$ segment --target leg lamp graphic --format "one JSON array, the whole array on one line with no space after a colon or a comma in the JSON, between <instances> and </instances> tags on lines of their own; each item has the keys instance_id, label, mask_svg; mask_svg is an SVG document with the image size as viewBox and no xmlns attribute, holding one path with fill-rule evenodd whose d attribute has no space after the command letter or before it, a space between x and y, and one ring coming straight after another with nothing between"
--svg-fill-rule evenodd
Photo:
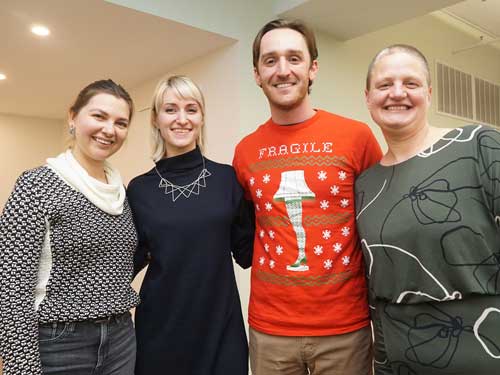
<instances>
[{"instance_id":1,"label":"leg lamp graphic","mask_svg":"<svg viewBox=\"0 0 500 375\"><path fill-rule=\"evenodd\" d=\"M315 195L306 184L303 170L290 171L282 172L280 185L278 190L273 197L275 201L284 201L286 206L287 212L297 238L298 252L297 260L291 265L287 265L287 270L294 271L305 271L309 270L305 253L306 235L302 222L302 200L311 200L315 198Z\"/></svg>"}]
</instances>

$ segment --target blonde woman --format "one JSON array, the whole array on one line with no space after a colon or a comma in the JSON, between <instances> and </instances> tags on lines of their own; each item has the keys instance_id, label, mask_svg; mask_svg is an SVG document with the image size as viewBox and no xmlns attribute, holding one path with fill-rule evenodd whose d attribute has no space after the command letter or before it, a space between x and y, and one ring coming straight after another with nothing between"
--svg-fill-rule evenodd
<instances>
[{"instance_id":1,"label":"blonde woman","mask_svg":"<svg viewBox=\"0 0 500 375\"><path fill-rule=\"evenodd\" d=\"M135 336L129 310L138 303L138 297L130 286L133 273L133 254L138 240L120 175L106 160L118 151L126 138L133 113L133 104L129 94L112 80L100 80L92 83L82 90L69 111L69 130L72 140L72 147L57 157L48 159L46 165L27 171L20 176L0 218L0 355L4 360L4 375L70 374L75 375L110 374L133 375L135 362Z\"/></svg>"},{"instance_id":2,"label":"blonde woman","mask_svg":"<svg viewBox=\"0 0 500 375\"><path fill-rule=\"evenodd\" d=\"M204 98L199 88L188 77L174 76L159 82L153 97L151 120L154 168L133 180L128 187L128 194L139 235L139 246L135 259L136 273L150 263L141 289L142 302L136 313L136 331L138 347L136 375L146 375L171 372L177 375L248 375L247 343L233 267L232 257L244 268L251 266L253 239L253 223L232 167L211 161L203 155L203 142L205 111Z\"/></svg>"}]
</instances>

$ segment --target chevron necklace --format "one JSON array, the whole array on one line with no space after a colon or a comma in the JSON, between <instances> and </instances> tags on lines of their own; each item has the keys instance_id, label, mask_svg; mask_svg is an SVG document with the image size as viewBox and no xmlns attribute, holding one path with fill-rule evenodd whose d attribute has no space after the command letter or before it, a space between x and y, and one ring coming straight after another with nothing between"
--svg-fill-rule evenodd
<instances>
[{"instance_id":1,"label":"chevron necklace","mask_svg":"<svg viewBox=\"0 0 500 375\"><path fill-rule=\"evenodd\" d=\"M182 185L178 185L173 183L167 179L163 177L155 166L155 170L160 178L160 182L158 186L160 189L164 189L164 193L167 195L170 194L173 202L175 202L178 198L182 196L188 200L192 195L199 195L200 189L206 187L206 178L212 175L206 168L205 163L205 159L202 154L203 169L195 180L188 184Z\"/></svg>"}]
</instances>

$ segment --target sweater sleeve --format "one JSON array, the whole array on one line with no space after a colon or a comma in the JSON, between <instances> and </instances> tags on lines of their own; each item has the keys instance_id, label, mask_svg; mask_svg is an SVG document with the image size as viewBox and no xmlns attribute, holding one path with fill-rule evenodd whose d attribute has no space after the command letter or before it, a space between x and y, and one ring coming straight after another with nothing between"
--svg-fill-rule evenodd
<instances>
[{"instance_id":1,"label":"sweater sleeve","mask_svg":"<svg viewBox=\"0 0 500 375\"><path fill-rule=\"evenodd\" d=\"M364 139L364 146L362 150L358 165L357 175L361 174L365 170L375 164L379 162L382 157L382 152L380 146L372 132L370 128L366 124L364 130L363 138L360 137L360 139Z\"/></svg>"},{"instance_id":2,"label":"sweater sleeve","mask_svg":"<svg viewBox=\"0 0 500 375\"><path fill-rule=\"evenodd\" d=\"M36 286L38 273L38 266L46 229L45 220L36 178L36 172L28 171L19 177L0 218L0 301L0 355L3 359L4 365L4 375L22 375L29 374L36 375L41 374L41 367L38 340L38 320L35 308L35 302L34 291Z\"/></svg>"},{"instance_id":3,"label":"sweater sleeve","mask_svg":"<svg viewBox=\"0 0 500 375\"><path fill-rule=\"evenodd\" d=\"M231 247L234 259L243 268L249 268L252 263L255 226L255 222L254 207L252 202L246 199L243 195L243 191L235 176L234 180L233 195L233 204L235 207L235 214L231 229Z\"/></svg>"},{"instance_id":4,"label":"sweater sleeve","mask_svg":"<svg viewBox=\"0 0 500 375\"><path fill-rule=\"evenodd\" d=\"M146 237L143 231L142 232L137 225L138 241L138 245L134 254L134 277L143 269L149 264L151 256L150 252L148 249L146 241Z\"/></svg>"},{"instance_id":5,"label":"sweater sleeve","mask_svg":"<svg viewBox=\"0 0 500 375\"><path fill-rule=\"evenodd\" d=\"M482 181L483 188L485 192L488 206L493 217L496 218L500 216L500 132L491 128L487 128L478 134L477 142L478 146L478 156L480 169L479 173Z\"/></svg>"},{"instance_id":6,"label":"sweater sleeve","mask_svg":"<svg viewBox=\"0 0 500 375\"><path fill-rule=\"evenodd\" d=\"M233 158L232 164L236 174L236 177L240 185L243 189L244 193L244 197L246 200L250 201L252 200L249 192L247 189L245 182L243 173L243 169L240 163L240 156L242 152L243 152L241 143L236 146L235 151Z\"/></svg>"},{"instance_id":7,"label":"sweater sleeve","mask_svg":"<svg viewBox=\"0 0 500 375\"><path fill-rule=\"evenodd\" d=\"M138 201L140 194L137 194L136 191L141 184L134 180L128 185L127 194L128 202L130 206L135 226L137 231L138 239L138 244L136 250L134 254L134 277L143 269L149 264L151 255L148 246L147 241L147 237L142 224L140 217L140 209Z\"/></svg>"}]
</instances>

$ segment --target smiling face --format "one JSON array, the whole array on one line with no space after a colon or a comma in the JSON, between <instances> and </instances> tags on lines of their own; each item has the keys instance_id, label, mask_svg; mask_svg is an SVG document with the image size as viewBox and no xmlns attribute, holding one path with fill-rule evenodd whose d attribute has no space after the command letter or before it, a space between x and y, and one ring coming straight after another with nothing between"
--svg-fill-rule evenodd
<instances>
[{"instance_id":1,"label":"smiling face","mask_svg":"<svg viewBox=\"0 0 500 375\"><path fill-rule=\"evenodd\" d=\"M398 51L381 56L375 63L371 75L370 86L365 92L367 105L372 118L381 128L385 134L398 133L417 130L427 125L427 114L431 101L431 88L428 84L426 70L423 64L417 57L405 52Z\"/></svg>"},{"instance_id":2,"label":"smiling face","mask_svg":"<svg viewBox=\"0 0 500 375\"><path fill-rule=\"evenodd\" d=\"M159 130L161 136L165 144L166 153L165 157L171 157L185 153L195 149L197 140L203 126L203 114L199 104L195 99L181 97L171 89L167 89L163 96L163 100L156 117L155 125Z\"/></svg>"},{"instance_id":3,"label":"smiling face","mask_svg":"<svg viewBox=\"0 0 500 375\"><path fill-rule=\"evenodd\" d=\"M100 93L95 95L76 113L70 113L69 126L74 129L74 138L73 155L79 161L82 166L88 170L90 166L102 165L104 161L118 151L126 138L128 131L130 112L129 106L125 100L106 93Z\"/></svg>"},{"instance_id":4,"label":"smiling face","mask_svg":"<svg viewBox=\"0 0 500 375\"><path fill-rule=\"evenodd\" d=\"M290 111L297 108L307 102L309 81L315 78L317 71L317 60L312 61L303 35L297 31L286 28L278 28L267 32L262 38L260 44L260 53L257 66L254 70L255 82L261 87L269 102L272 110Z\"/></svg>"}]
</instances>

